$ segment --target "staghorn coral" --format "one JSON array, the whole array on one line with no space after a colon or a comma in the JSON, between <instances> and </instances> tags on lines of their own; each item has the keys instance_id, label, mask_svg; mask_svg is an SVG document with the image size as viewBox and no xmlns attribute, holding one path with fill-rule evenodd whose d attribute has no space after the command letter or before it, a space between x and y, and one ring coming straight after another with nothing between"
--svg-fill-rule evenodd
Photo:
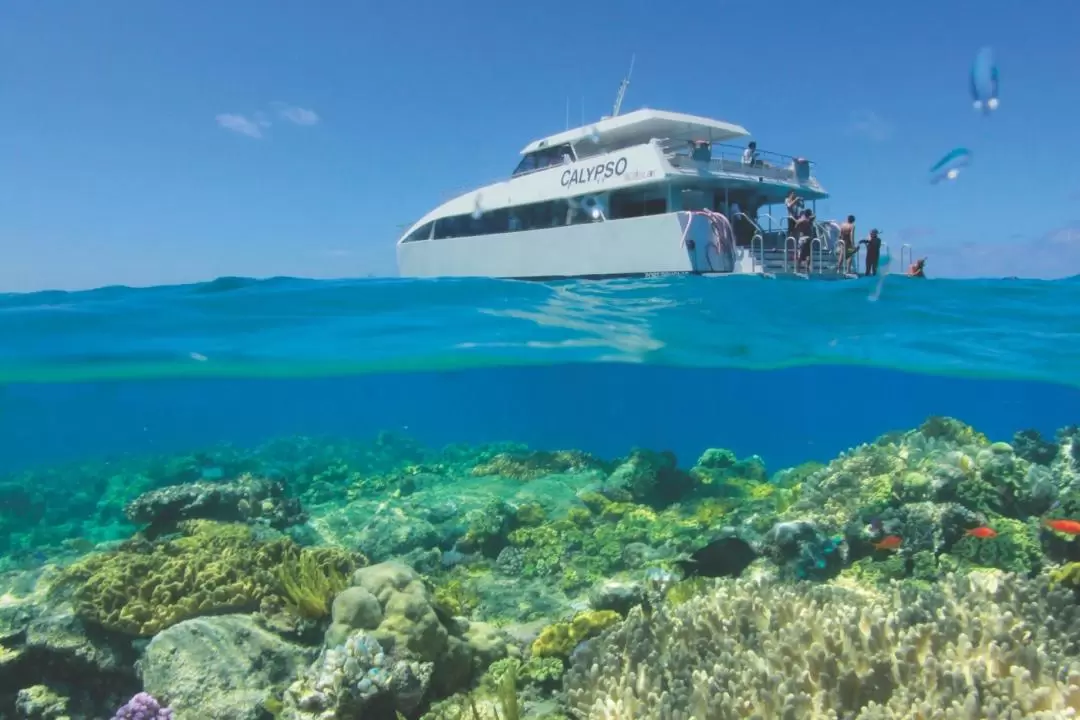
<instances>
[{"instance_id":1,"label":"staghorn coral","mask_svg":"<svg viewBox=\"0 0 1080 720\"><path fill-rule=\"evenodd\" d=\"M999 573L975 573L965 576L950 575L931 589L895 583L889 592L879 594L827 585L785 585L752 580L719 581L714 592L647 616L635 608L626 621L578 651L564 683L569 704L579 719L642 720L769 718L820 720L886 720L890 718L1032 718L1050 720L1080 709L1080 611L1067 591L1048 589L1045 580L1029 581Z\"/></svg>"}]
</instances>

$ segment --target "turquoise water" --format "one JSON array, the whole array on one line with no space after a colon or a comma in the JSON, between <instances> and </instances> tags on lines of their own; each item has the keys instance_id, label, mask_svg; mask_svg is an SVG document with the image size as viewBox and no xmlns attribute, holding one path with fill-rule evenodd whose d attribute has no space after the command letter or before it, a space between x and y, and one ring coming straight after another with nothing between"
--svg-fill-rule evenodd
<instances>
[{"instance_id":1,"label":"turquoise water","mask_svg":"<svg viewBox=\"0 0 1080 720\"><path fill-rule=\"evenodd\" d=\"M0 296L0 718L106 718L141 690L171 707L176 720L308 720L714 719L811 717L814 706L850 718L933 717L1064 717L1080 708L1080 543L1045 523L1080 518L1080 278L1057 282L913 280L894 277L843 282L688 277L579 282L239 279L184 286ZM918 658L931 637L934 663Z\"/></svg>"},{"instance_id":2,"label":"turquoise water","mask_svg":"<svg viewBox=\"0 0 1080 720\"><path fill-rule=\"evenodd\" d=\"M898 277L886 278L879 300L869 301L877 281L814 283L737 278L692 278L543 283L476 279L423 281L401 280L324 281L223 279L207 284L142 289L112 288L73 293L53 292L0 296L0 382L40 382L139 377L275 377L571 363L619 362L681 367L777 368L816 364L849 364L937 374L1035 380L1080 385L1080 280L914 281Z\"/></svg>"}]
</instances>

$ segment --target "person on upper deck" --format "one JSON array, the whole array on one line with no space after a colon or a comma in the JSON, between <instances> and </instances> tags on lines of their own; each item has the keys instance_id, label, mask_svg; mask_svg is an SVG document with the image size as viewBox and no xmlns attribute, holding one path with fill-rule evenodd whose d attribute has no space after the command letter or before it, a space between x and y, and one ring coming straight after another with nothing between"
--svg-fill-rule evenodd
<instances>
[{"instance_id":1,"label":"person on upper deck","mask_svg":"<svg viewBox=\"0 0 1080 720\"><path fill-rule=\"evenodd\" d=\"M742 156L742 164L748 166L754 167L759 165L757 146L755 141L750 141Z\"/></svg>"},{"instance_id":2,"label":"person on upper deck","mask_svg":"<svg viewBox=\"0 0 1080 720\"><path fill-rule=\"evenodd\" d=\"M852 271L852 266L854 259L856 246L854 241L855 223L855 215L849 215L844 223L840 225L839 240L837 247L837 254L838 260L837 273L847 273Z\"/></svg>"},{"instance_id":3,"label":"person on upper deck","mask_svg":"<svg viewBox=\"0 0 1080 720\"><path fill-rule=\"evenodd\" d=\"M865 244L867 247L864 275L869 276L873 275L876 276L878 272L878 266L880 254L881 240L879 231L876 229L871 229L869 237L859 241L859 244Z\"/></svg>"}]
</instances>

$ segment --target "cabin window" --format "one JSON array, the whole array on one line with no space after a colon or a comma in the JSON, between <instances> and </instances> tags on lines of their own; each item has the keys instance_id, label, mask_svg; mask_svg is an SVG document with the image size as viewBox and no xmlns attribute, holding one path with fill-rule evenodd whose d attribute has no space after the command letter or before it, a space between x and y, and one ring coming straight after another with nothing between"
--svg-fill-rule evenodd
<instances>
[{"instance_id":1,"label":"cabin window","mask_svg":"<svg viewBox=\"0 0 1080 720\"><path fill-rule=\"evenodd\" d=\"M662 214L667 212L667 194L664 186L650 188L621 190L611 193L609 204L609 219L622 219Z\"/></svg>"},{"instance_id":2,"label":"cabin window","mask_svg":"<svg viewBox=\"0 0 1080 720\"><path fill-rule=\"evenodd\" d=\"M434 222L432 221L424 224L417 228L406 237L402 242L414 242L423 240L427 240L431 238Z\"/></svg>"},{"instance_id":3,"label":"cabin window","mask_svg":"<svg viewBox=\"0 0 1080 720\"><path fill-rule=\"evenodd\" d=\"M524 156L512 175L514 176L554 166L562 165L574 161L576 157L571 144L563 144L538 150Z\"/></svg>"},{"instance_id":4,"label":"cabin window","mask_svg":"<svg viewBox=\"0 0 1080 720\"><path fill-rule=\"evenodd\" d=\"M580 196L572 203L563 199L488 211L477 217L469 214L437 219L434 223L433 239L442 239L477 236L561 227L595 222L590 214L577 205L585 196ZM642 214L659 214L666 210L666 200L661 197L659 206L655 200L639 200L632 211L639 214L625 216L632 217ZM411 241L415 232L405 241Z\"/></svg>"}]
</instances>

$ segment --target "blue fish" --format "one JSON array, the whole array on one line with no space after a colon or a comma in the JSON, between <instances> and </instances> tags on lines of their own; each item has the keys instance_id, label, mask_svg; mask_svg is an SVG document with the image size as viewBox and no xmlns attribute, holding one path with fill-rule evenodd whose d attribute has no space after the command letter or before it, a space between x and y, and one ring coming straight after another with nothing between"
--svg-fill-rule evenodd
<instances>
[{"instance_id":1,"label":"blue fish","mask_svg":"<svg viewBox=\"0 0 1080 720\"><path fill-rule=\"evenodd\" d=\"M988 114L999 107L998 91L999 87L998 69L992 51L989 47L983 47L977 54L972 64L970 78L970 90L973 101L974 108Z\"/></svg>"},{"instance_id":2,"label":"blue fish","mask_svg":"<svg viewBox=\"0 0 1080 720\"><path fill-rule=\"evenodd\" d=\"M973 155L967 148L959 147L949 152L930 169L930 184L936 184L944 180L955 180L962 169L970 165Z\"/></svg>"}]
</instances>

